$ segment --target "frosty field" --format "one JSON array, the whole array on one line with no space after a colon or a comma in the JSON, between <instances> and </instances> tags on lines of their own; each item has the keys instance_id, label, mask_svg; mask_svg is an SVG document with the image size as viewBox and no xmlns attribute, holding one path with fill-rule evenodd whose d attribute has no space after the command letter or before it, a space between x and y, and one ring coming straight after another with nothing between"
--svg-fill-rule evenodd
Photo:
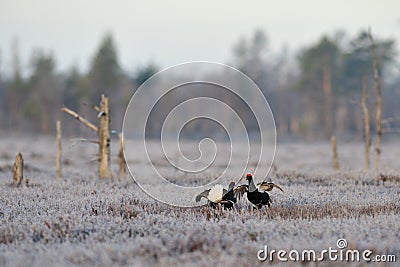
<instances>
[{"instance_id":1,"label":"frosty field","mask_svg":"<svg viewBox=\"0 0 400 267\"><path fill-rule=\"evenodd\" d=\"M85 265L108 266L120 265L141 266L269 266L270 262L262 262L257 259L257 252L267 246L273 250L312 249L319 251L331 247L337 249L336 243L339 238L346 238L349 249L372 250L374 255L396 255L396 260L400 261L400 162L399 142L383 143L380 171L363 171L363 145L359 143L342 144L338 142L340 171L334 171L331 167L330 145L326 143L298 143L278 144L274 166L269 179L283 187L285 194L277 190L272 190L273 205L260 211L252 210L246 199L241 199L233 211L212 210L207 206L191 208L179 208L160 203L144 193L129 176L119 177L117 166L117 140L112 141L112 170L115 178L108 180L99 180L96 176L96 145L63 140L63 178L55 178L55 140L49 137L25 138L3 136L0 142L0 266L80 266ZM30 182L18 188L10 186L12 182L12 165L18 151L23 153L25 161L24 175ZM219 169L215 167L200 175L194 183L204 183ZM144 156L139 155L132 163L139 168L148 168ZM180 177L173 168L161 164L172 180ZM332 265L329 261L307 263L311 265ZM357 266L366 262L350 263ZM275 257L274 264L281 264ZM346 262L335 262L343 266ZM300 264L288 261L294 266ZM229 181L221 181L226 186ZM243 159L236 158L237 163ZM232 168L231 175L236 173Z\"/></svg>"}]
</instances>

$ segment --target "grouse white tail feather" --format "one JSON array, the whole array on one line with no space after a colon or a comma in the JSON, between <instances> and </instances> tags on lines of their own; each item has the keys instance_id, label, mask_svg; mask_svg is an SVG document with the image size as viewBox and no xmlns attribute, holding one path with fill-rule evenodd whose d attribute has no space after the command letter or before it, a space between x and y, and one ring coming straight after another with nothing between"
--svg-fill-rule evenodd
<instances>
[{"instance_id":1,"label":"grouse white tail feather","mask_svg":"<svg viewBox=\"0 0 400 267\"><path fill-rule=\"evenodd\" d=\"M222 200L223 192L223 186L219 184L216 184L216 185L212 187L208 194L208 196L207 198L212 202L216 203Z\"/></svg>"}]
</instances>

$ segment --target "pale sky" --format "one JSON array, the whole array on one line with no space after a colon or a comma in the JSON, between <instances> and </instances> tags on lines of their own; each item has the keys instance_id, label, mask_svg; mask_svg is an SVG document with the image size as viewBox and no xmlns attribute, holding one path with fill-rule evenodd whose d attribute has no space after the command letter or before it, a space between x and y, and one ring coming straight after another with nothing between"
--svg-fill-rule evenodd
<instances>
[{"instance_id":1,"label":"pale sky","mask_svg":"<svg viewBox=\"0 0 400 267\"><path fill-rule=\"evenodd\" d=\"M400 41L400 0L341 0L329 1L313 0L291 1L287 0L263 1L241 1L225 0L181 1L175 0L151 1L117 0L113 1L89 0L0 0L0 28L1 72L8 72L12 57L11 52L12 40L18 37L20 57L24 68L28 65L28 60L34 47L54 52L59 70L65 70L76 64L82 71L86 71L90 60L97 48L103 35L107 32L112 32L118 48L120 62L127 72L132 73L138 65L154 62L163 67L194 60L206 60L220 62L228 62L232 56L232 47L241 36L250 36L257 27L267 32L271 48L277 52L282 45L287 45L292 52L319 39L323 33L331 34L338 29L343 29L352 34L371 26L373 33L381 37L393 37Z\"/></svg>"}]
</instances>

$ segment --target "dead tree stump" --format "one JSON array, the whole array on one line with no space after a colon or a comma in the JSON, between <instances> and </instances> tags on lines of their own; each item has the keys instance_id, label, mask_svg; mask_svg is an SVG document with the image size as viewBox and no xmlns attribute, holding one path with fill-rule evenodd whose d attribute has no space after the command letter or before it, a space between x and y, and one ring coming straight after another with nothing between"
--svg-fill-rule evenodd
<instances>
[{"instance_id":1,"label":"dead tree stump","mask_svg":"<svg viewBox=\"0 0 400 267\"><path fill-rule=\"evenodd\" d=\"M124 159L123 148L123 137L121 132L118 136L119 138L119 149L118 158L119 166L120 176L124 176L126 174L125 157Z\"/></svg>"},{"instance_id":2,"label":"dead tree stump","mask_svg":"<svg viewBox=\"0 0 400 267\"><path fill-rule=\"evenodd\" d=\"M97 143L99 144L98 157L98 174L99 178L111 178L110 165L110 133L109 126L110 122L109 109L109 105L108 98L103 95L101 95L100 107L95 106L94 109L99 112L98 117L100 118L99 127L96 126L75 112L65 107L60 110L72 116L89 128L98 133L98 139Z\"/></svg>"},{"instance_id":3,"label":"dead tree stump","mask_svg":"<svg viewBox=\"0 0 400 267\"><path fill-rule=\"evenodd\" d=\"M332 151L333 163L333 167L336 171L337 170L339 169L339 165L337 149L336 139L335 136L331 136L331 143Z\"/></svg>"},{"instance_id":4,"label":"dead tree stump","mask_svg":"<svg viewBox=\"0 0 400 267\"><path fill-rule=\"evenodd\" d=\"M13 185L16 186L20 186L22 182L23 178L23 163L24 165L22 154L20 153L18 153L13 167Z\"/></svg>"},{"instance_id":5,"label":"dead tree stump","mask_svg":"<svg viewBox=\"0 0 400 267\"><path fill-rule=\"evenodd\" d=\"M373 36L369 29L369 38L371 43L372 61L373 68L374 78L376 93L376 124L375 129L376 127L375 148L375 153L374 166L377 170L379 167L381 151L381 146L382 128L381 124L382 116L382 94L379 73L378 58L376 50L376 47Z\"/></svg>"},{"instance_id":6,"label":"dead tree stump","mask_svg":"<svg viewBox=\"0 0 400 267\"><path fill-rule=\"evenodd\" d=\"M364 124L365 142L365 157L364 164L365 170L369 170L369 162L370 146L371 142L370 135L370 122L369 113L366 101L367 81L367 77L364 77L363 80L361 103L362 111L364 119L363 120Z\"/></svg>"},{"instance_id":7,"label":"dead tree stump","mask_svg":"<svg viewBox=\"0 0 400 267\"><path fill-rule=\"evenodd\" d=\"M100 121L98 130L99 144L98 167L99 178L111 178L109 166L110 164L110 135L109 126L110 122L109 111L108 99L103 95L101 96L100 111L99 115L100 117Z\"/></svg>"}]
</instances>

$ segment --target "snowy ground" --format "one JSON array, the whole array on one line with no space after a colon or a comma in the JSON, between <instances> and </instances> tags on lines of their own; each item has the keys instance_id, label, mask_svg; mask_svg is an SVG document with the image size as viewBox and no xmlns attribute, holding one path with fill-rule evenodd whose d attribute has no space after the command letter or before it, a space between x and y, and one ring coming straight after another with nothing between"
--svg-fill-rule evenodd
<instances>
[{"instance_id":1,"label":"snowy ground","mask_svg":"<svg viewBox=\"0 0 400 267\"><path fill-rule=\"evenodd\" d=\"M336 172L331 169L330 145L322 143L308 144L278 144L274 170L271 174L271 179L283 187L286 192L272 191L274 203L271 208L253 212L246 200L241 200L234 211L214 211L205 206L193 208L178 208L159 203L142 192L129 176L121 177L117 176L116 151L117 141L113 139L113 172L116 176L111 180L100 180L96 178L96 145L85 143L74 144L69 140L63 140L63 178L55 178L55 140L51 138L23 138L3 136L0 142L0 266L79 266L86 265L109 266L115 265L156 266L268 266L269 262L262 262L257 259L257 252L267 245L270 250L314 249L319 252L330 247L337 249L336 243L339 238L345 238L348 243L347 249L372 250L374 254L396 255L396 259L400 262L400 225L398 221L400 213L400 152L398 143L384 143L380 171L363 171L363 144L338 144L341 170ZM29 184L16 188L10 186L12 179L12 165L15 155L20 151L25 157L25 175L29 180ZM145 160L139 157L132 164L145 166ZM310 262L310 265L332 265L329 260L319 263ZM275 255L275 263L280 264ZM294 267L299 263L291 262Z\"/></svg>"}]
</instances>

